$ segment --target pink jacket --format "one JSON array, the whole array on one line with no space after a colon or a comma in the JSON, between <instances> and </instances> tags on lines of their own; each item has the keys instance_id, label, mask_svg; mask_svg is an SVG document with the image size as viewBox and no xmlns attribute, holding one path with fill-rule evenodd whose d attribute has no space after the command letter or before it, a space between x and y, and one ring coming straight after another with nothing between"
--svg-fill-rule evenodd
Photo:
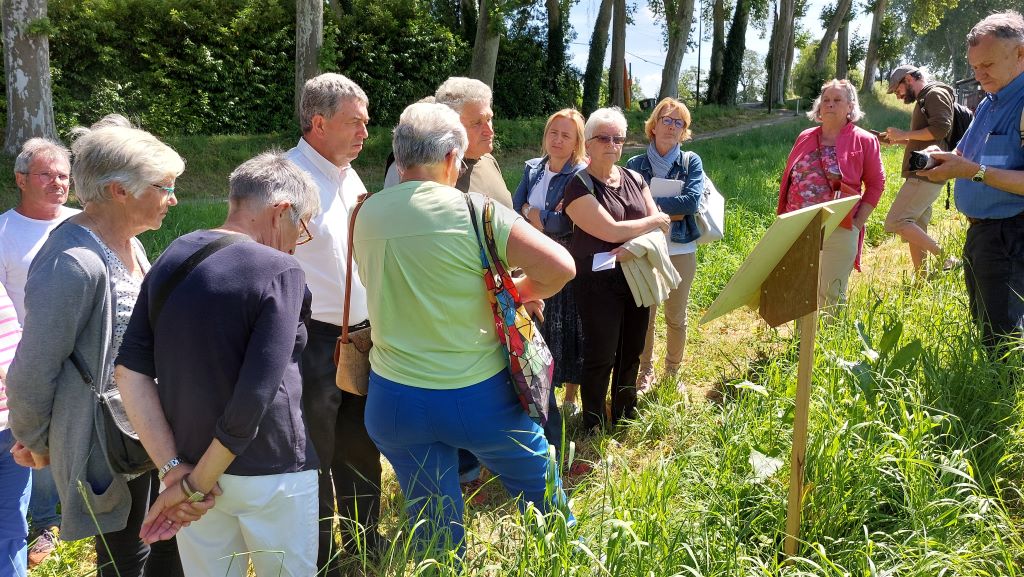
<instances>
[{"instance_id":1,"label":"pink jacket","mask_svg":"<svg viewBox=\"0 0 1024 577\"><path fill-rule=\"evenodd\" d=\"M842 129L836 140L836 149L843 182L856 190L861 191L862 199L854 209L854 214L859 208L861 202L875 207L880 199L885 186L885 175L882 165L879 140L870 133L851 122ZM790 154L781 180L777 214L783 214L790 181L790 174L796 162L805 155L818 147L821 126L815 126L804 131L798 136ZM865 231L861 230L855 267L860 271L860 256Z\"/></svg>"}]
</instances>

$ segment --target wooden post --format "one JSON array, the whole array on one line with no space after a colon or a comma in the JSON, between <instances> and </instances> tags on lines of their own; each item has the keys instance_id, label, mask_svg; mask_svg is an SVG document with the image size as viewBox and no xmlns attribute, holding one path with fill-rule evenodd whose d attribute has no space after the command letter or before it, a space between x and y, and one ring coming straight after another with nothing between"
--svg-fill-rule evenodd
<instances>
[{"instance_id":1,"label":"wooden post","mask_svg":"<svg viewBox=\"0 0 1024 577\"><path fill-rule=\"evenodd\" d=\"M802 499L806 450L810 394L813 372L817 317L816 309L797 320L800 343L798 371L798 385L796 395L796 407L793 428L793 437L791 457L791 469L784 551L789 557L796 553L802 514Z\"/></svg>"}]
</instances>

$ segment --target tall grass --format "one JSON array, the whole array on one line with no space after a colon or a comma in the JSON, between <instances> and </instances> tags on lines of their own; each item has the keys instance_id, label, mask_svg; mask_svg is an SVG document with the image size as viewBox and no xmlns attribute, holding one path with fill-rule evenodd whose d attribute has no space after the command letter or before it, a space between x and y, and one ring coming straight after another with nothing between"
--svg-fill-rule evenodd
<instances>
[{"instance_id":1,"label":"tall grass","mask_svg":"<svg viewBox=\"0 0 1024 577\"><path fill-rule=\"evenodd\" d=\"M690 340L684 365L691 400L666 382L642 402L637 419L609 435L577 442L575 454L594 463L595 471L572 488L571 497L577 524L570 528L559 514L519 513L495 482L485 488L485 506L467 506L468 555L461 565L449 557L424 560L413 556L393 479L385 485L385 528L396 544L379 560L361 554L342 559L347 571L374 575L713 576L780 575L849 576L1021 575L1024 571L1024 538L1021 533L1021 480L1024 473L1024 399L1012 381L1019 379L1020 361L993 359L982 347L968 315L961 276L951 273L920 282L909 275L905 248L882 232L881 221L901 180L897 175L902 148L885 148L884 161L889 178L884 199L869 222L863 272L854 274L848 306L820 327L812 391L801 541L797 557L782 557L798 349L790 327L770 329L747 312L737 312L702 327L695 322L773 220L780 172L797 133L811 123L801 121L692 145L727 200L726 239L701 249L691 305ZM875 128L907 125L908 111L867 98L865 125ZM945 246L963 244L963 222L938 207L935 213L936 230ZM56 571L48 562L35 575L80 575L80 564ZM708 389L717 393L715 403L700 398Z\"/></svg>"}]
</instances>

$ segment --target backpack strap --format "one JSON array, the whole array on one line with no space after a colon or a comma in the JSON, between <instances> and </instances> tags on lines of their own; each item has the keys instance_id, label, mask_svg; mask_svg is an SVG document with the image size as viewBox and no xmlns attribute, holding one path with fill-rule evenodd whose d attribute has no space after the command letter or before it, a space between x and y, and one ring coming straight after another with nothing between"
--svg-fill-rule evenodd
<instances>
[{"instance_id":1,"label":"backpack strap","mask_svg":"<svg viewBox=\"0 0 1024 577\"><path fill-rule=\"evenodd\" d=\"M1021 143L1021 147L1024 148L1024 107L1022 107L1019 126L1019 131Z\"/></svg>"}]
</instances>

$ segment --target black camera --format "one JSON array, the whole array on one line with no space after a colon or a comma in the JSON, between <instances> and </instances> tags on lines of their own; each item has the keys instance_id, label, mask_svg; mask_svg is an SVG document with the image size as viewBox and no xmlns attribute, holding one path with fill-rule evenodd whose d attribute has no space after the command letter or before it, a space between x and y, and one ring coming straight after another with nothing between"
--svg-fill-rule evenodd
<instances>
[{"instance_id":1,"label":"black camera","mask_svg":"<svg viewBox=\"0 0 1024 577\"><path fill-rule=\"evenodd\" d=\"M912 151L909 158L908 165L909 170L916 171L929 169L933 167L937 164L928 153L919 151Z\"/></svg>"}]
</instances>

